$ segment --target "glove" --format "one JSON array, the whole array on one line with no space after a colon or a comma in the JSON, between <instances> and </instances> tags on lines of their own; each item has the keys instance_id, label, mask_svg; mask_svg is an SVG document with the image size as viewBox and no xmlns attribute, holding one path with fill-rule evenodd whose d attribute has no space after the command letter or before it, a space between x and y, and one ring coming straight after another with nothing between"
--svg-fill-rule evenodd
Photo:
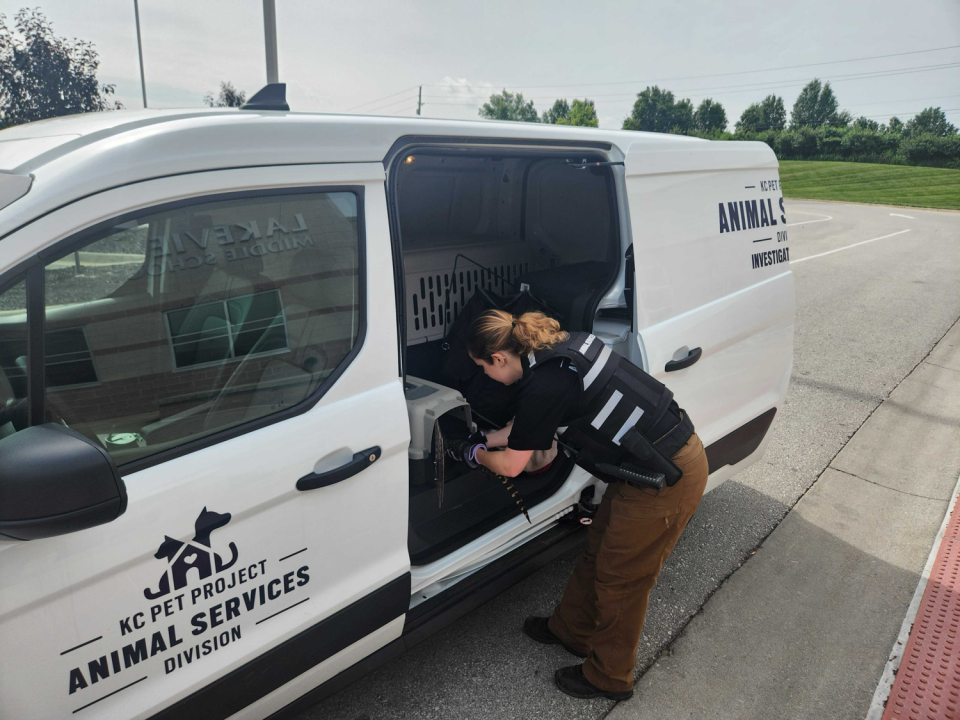
<instances>
[{"instance_id":1,"label":"glove","mask_svg":"<svg viewBox=\"0 0 960 720\"><path fill-rule=\"evenodd\" d=\"M483 430L478 430L467 437L467 442L473 444L486 444L486 436Z\"/></svg>"},{"instance_id":2,"label":"glove","mask_svg":"<svg viewBox=\"0 0 960 720\"><path fill-rule=\"evenodd\" d=\"M479 449L487 450L486 444L482 443L472 443L468 440L461 440L459 441L451 441L446 448L446 455L454 460L465 462L472 469L477 468L480 464L477 460L477 453Z\"/></svg>"}]
</instances>

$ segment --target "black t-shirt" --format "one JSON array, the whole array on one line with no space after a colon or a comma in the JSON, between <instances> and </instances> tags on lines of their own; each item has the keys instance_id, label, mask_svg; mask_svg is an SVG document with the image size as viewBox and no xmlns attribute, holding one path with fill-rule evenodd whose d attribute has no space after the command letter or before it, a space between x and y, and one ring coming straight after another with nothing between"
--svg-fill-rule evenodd
<instances>
[{"instance_id":1,"label":"black t-shirt","mask_svg":"<svg viewBox=\"0 0 960 720\"><path fill-rule=\"evenodd\" d=\"M516 450L546 450L550 448L557 429L575 417L581 390L580 379L574 364L565 358L552 360L530 370L526 357L522 358L524 376L519 382L515 416L507 447Z\"/></svg>"}]
</instances>

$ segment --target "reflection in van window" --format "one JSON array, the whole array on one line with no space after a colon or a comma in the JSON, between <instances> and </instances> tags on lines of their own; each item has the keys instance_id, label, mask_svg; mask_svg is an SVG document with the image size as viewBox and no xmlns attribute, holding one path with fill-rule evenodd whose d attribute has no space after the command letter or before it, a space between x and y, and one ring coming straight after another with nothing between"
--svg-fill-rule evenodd
<instances>
[{"instance_id":1,"label":"reflection in van window","mask_svg":"<svg viewBox=\"0 0 960 720\"><path fill-rule=\"evenodd\" d=\"M167 317L176 368L190 367L212 362L225 362L250 355L284 351L288 350L285 325L279 291L268 292L199 305L187 309L168 312Z\"/></svg>"},{"instance_id":2,"label":"reflection in van window","mask_svg":"<svg viewBox=\"0 0 960 720\"><path fill-rule=\"evenodd\" d=\"M45 332L44 336L45 352L45 383L47 388L93 384L98 381L96 370L82 327ZM25 336L0 338L0 368L19 397L26 395L26 376L27 340Z\"/></svg>"},{"instance_id":3,"label":"reflection in van window","mask_svg":"<svg viewBox=\"0 0 960 720\"><path fill-rule=\"evenodd\" d=\"M28 422L28 411L27 400L28 396L27 337L25 282L21 280L0 294L0 439L26 427Z\"/></svg>"},{"instance_id":4,"label":"reflection in van window","mask_svg":"<svg viewBox=\"0 0 960 720\"><path fill-rule=\"evenodd\" d=\"M202 203L151 214L102 230L45 267L47 420L64 423L104 445L120 464L289 408L309 397L347 356L356 341L359 325L357 200L352 192L278 195ZM0 364L19 351L5 352L0 337Z\"/></svg>"}]
</instances>

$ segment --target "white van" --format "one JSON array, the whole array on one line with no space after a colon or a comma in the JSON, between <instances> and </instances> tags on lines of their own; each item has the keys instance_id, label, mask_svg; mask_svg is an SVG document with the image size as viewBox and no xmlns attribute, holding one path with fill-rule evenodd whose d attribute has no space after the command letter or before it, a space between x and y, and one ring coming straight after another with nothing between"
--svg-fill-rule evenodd
<instances>
[{"instance_id":1,"label":"white van","mask_svg":"<svg viewBox=\"0 0 960 720\"><path fill-rule=\"evenodd\" d=\"M583 539L582 523L605 487L562 455L548 472L515 481L531 517L529 524L502 486L475 472L446 480L442 503L430 472L432 427L440 416L470 417L461 395L442 381L446 330L478 289L506 296L526 287L573 330L589 330L673 389L708 449L711 489L761 457L791 374L795 305L786 224L775 155L762 143L710 142L678 136L531 124L303 114L268 110L99 112L0 131L0 658L0 717L263 718L300 710L381 665Z\"/></svg>"}]
</instances>

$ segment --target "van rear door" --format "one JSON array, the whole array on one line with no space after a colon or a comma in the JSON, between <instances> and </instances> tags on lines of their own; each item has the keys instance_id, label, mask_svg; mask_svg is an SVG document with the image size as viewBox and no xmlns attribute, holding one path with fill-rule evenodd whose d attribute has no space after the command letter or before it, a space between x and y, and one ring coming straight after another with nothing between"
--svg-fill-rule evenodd
<instances>
[{"instance_id":1,"label":"van rear door","mask_svg":"<svg viewBox=\"0 0 960 720\"><path fill-rule=\"evenodd\" d=\"M757 142L713 142L672 139L637 141L629 147L625 161L626 186L635 259L637 327L645 368L674 392L678 403L689 413L708 452L711 474L710 489L762 456L770 424L784 400L792 366L795 305L786 223L776 157L767 145Z\"/></svg>"}]
</instances>

